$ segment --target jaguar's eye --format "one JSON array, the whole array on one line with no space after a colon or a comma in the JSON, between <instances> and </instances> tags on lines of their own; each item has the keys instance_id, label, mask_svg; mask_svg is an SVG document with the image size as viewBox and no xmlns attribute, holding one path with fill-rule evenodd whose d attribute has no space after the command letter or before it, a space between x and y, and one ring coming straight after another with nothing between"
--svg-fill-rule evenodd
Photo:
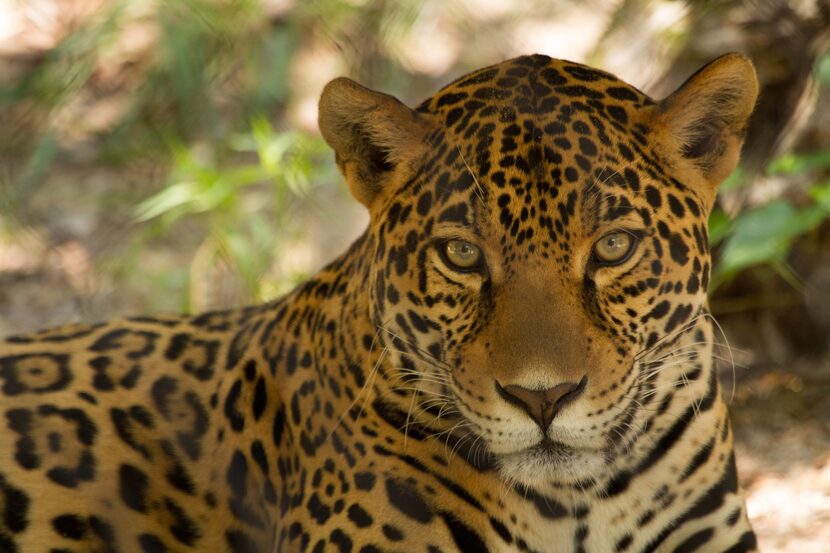
<instances>
[{"instance_id":1,"label":"jaguar's eye","mask_svg":"<svg viewBox=\"0 0 830 553\"><path fill-rule=\"evenodd\" d=\"M617 231L605 235L594 244L593 251L595 258L600 264L607 265L615 265L623 262L628 258L635 248L637 241L636 237L629 233L624 231Z\"/></svg>"},{"instance_id":2,"label":"jaguar's eye","mask_svg":"<svg viewBox=\"0 0 830 553\"><path fill-rule=\"evenodd\" d=\"M480 248L469 242L457 239L453 239L445 242L439 247L445 262L453 269L462 272L468 272L477 269L480 265L482 261L482 254Z\"/></svg>"}]
</instances>

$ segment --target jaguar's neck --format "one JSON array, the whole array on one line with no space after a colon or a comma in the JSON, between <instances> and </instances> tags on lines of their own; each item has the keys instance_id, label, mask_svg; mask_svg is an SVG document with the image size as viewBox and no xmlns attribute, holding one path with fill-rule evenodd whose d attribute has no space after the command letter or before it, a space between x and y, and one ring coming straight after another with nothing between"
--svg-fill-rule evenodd
<instances>
[{"instance_id":1,"label":"jaguar's neck","mask_svg":"<svg viewBox=\"0 0 830 553\"><path fill-rule=\"evenodd\" d=\"M364 392L374 365L381 359L382 347L377 347L377 330L372 324L369 309L369 294L370 278L367 260L371 259L371 244L365 233L345 253L287 296L270 304L264 314L261 341L263 345L262 354L272 377L272 387L286 403L296 425L315 416L332 419L331 427Z\"/></svg>"}]
</instances>

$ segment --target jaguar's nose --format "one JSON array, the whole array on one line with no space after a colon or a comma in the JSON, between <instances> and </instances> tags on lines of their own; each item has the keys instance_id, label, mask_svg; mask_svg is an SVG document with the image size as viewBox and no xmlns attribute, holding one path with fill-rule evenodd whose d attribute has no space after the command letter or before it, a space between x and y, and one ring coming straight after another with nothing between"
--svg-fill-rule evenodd
<instances>
[{"instance_id":1,"label":"jaguar's nose","mask_svg":"<svg viewBox=\"0 0 830 553\"><path fill-rule=\"evenodd\" d=\"M587 383L587 374L577 383L563 383L547 389L539 390L533 390L517 385L502 386L498 381L495 382L498 393L508 402L524 410L540 427L545 434L552 420L563 406L577 397L584 391Z\"/></svg>"}]
</instances>

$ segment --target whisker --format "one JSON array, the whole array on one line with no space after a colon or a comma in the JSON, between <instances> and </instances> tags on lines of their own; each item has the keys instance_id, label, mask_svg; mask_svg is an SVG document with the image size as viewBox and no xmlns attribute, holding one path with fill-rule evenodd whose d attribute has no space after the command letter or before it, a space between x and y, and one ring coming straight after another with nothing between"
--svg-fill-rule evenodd
<instances>
[{"instance_id":1,"label":"whisker","mask_svg":"<svg viewBox=\"0 0 830 553\"><path fill-rule=\"evenodd\" d=\"M485 203L485 193L478 180L464 156L461 150L460 146L456 146L458 152L465 166L469 173L472 177L474 182L477 195L482 202Z\"/></svg>"},{"instance_id":2,"label":"whisker","mask_svg":"<svg viewBox=\"0 0 830 553\"><path fill-rule=\"evenodd\" d=\"M340 416L328 435L326 441L330 440L335 431L343 421L347 415L357 403L366 390L367 391L373 383L379 367L383 361L388 352L388 351L385 347L381 352L377 361L367 377L363 386L350 404ZM358 417L362 413L365 407L365 402L368 398L368 393L362 405Z\"/></svg>"},{"instance_id":3,"label":"whisker","mask_svg":"<svg viewBox=\"0 0 830 553\"><path fill-rule=\"evenodd\" d=\"M436 363L434 368L439 368L450 372L453 368L442 360L435 358L432 354L405 340L394 332L378 324L378 328L382 331L385 332L401 343L411 348L421 355L419 358L426 362ZM412 355L409 353L399 351L399 353L407 355Z\"/></svg>"}]
</instances>

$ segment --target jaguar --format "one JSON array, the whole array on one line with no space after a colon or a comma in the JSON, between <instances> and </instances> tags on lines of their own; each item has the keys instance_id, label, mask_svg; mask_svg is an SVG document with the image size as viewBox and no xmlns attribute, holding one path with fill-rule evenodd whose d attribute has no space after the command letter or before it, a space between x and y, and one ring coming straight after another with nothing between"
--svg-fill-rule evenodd
<instances>
[{"instance_id":1,"label":"jaguar","mask_svg":"<svg viewBox=\"0 0 830 553\"><path fill-rule=\"evenodd\" d=\"M4 338L0 350L0 552L381 552L747 552L758 548L738 484L728 413L712 358L716 330L705 299L712 266L706 224L719 184L735 168L759 87L749 59L728 53L701 68L668 97L657 102L609 73L539 54L519 57L464 75L415 108L342 77L325 86L319 104L319 127L352 194L370 212L368 227L347 251L294 291L263 305L191 315L138 316L110 323L78 324Z\"/></svg>"}]
</instances>

